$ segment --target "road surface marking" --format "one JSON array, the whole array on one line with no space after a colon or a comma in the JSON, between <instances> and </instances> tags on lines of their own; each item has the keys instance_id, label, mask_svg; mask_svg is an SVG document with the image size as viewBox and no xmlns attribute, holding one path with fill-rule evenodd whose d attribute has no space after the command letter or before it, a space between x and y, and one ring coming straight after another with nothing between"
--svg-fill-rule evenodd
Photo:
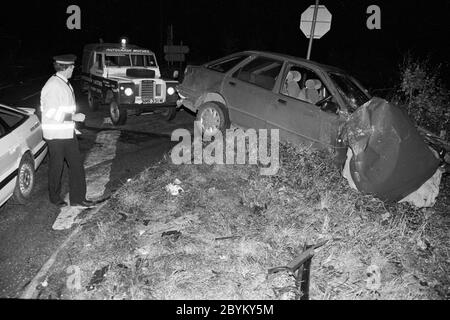
<instances>
[{"instance_id":1,"label":"road surface marking","mask_svg":"<svg viewBox=\"0 0 450 320\"><path fill-rule=\"evenodd\" d=\"M20 297L22 299L36 299L38 294L37 288L39 284L43 279L46 275L55 262L57 257L59 253L71 240L81 229L81 226L77 226L64 241L53 253L51 256L40 269L38 273L34 277L24 291ZM104 202L90 212L86 217L86 220L95 215L99 211L100 211L107 202Z\"/></svg>"},{"instance_id":2,"label":"road surface marking","mask_svg":"<svg viewBox=\"0 0 450 320\"><path fill-rule=\"evenodd\" d=\"M0 90L8 88L14 86L14 84L10 84L2 87L0 87Z\"/></svg>"},{"instance_id":3,"label":"road surface marking","mask_svg":"<svg viewBox=\"0 0 450 320\"><path fill-rule=\"evenodd\" d=\"M86 171L90 168L92 168L97 165L100 165L89 172L88 171L86 176L87 190L87 198L93 199L100 198L104 193L109 180L112 163L110 160L114 159L116 155L116 147L117 141L120 135L120 131L113 130L98 132L94 146L90 151L84 163ZM52 227L55 230L62 230L71 228L74 223L77 222L77 216L86 208L80 207L72 207L69 206L62 208ZM66 194L65 198L67 202L70 194Z\"/></svg>"},{"instance_id":4,"label":"road surface marking","mask_svg":"<svg viewBox=\"0 0 450 320\"><path fill-rule=\"evenodd\" d=\"M26 97L21 99L23 101L28 99L38 94L40 94L41 91L38 91Z\"/></svg>"}]
</instances>

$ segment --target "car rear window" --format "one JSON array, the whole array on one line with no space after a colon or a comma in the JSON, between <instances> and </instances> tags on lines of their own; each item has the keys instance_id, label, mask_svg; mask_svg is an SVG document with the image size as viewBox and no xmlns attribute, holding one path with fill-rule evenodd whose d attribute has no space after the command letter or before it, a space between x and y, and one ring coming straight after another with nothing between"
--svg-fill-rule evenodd
<instances>
[{"instance_id":1,"label":"car rear window","mask_svg":"<svg viewBox=\"0 0 450 320\"><path fill-rule=\"evenodd\" d=\"M4 136L7 132L7 130L4 125L0 122L0 138Z\"/></svg>"},{"instance_id":2,"label":"car rear window","mask_svg":"<svg viewBox=\"0 0 450 320\"><path fill-rule=\"evenodd\" d=\"M242 61L246 59L249 55L237 55L239 56L229 57L221 60L212 64L207 65L206 68L214 70L223 73L227 72Z\"/></svg>"},{"instance_id":3,"label":"car rear window","mask_svg":"<svg viewBox=\"0 0 450 320\"><path fill-rule=\"evenodd\" d=\"M1 120L4 124L5 125L9 127L9 129L13 129L17 126L24 120L25 117L26 116L17 112L11 111L4 109L0 109L0 116Z\"/></svg>"}]
</instances>

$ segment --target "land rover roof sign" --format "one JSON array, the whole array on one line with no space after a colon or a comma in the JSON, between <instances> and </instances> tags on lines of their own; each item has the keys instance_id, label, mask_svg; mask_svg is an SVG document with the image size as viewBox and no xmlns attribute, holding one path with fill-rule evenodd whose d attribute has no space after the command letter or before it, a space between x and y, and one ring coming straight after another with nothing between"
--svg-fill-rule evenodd
<instances>
[{"instance_id":1,"label":"land rover roof sign","mask_svg":"<svg viewBox=\"0 0 450 320\"><path fill-rule=\"evenodd\" d=\"M149 54L153 53L149 50L147 49L139 49L121 48L106 48L105 52L122 53L126 53L145 54Z\"/></svg>"},{"instance_id":2,"label":"land rover roof sign","mask_svg":"<svg viewBox=\"0 0 450 320\"><path fill-rule=\"evenodd\" d=\"M126 47L122 47L120 43L97 43L91 44L93 43L89 44L84 45L84 51L88 51L107 52L107 50L110 52L124 53L147 54L151 54L154 53L150 50L131 44L127 44L127 46ZM110 51L112 50L118 50L116 51ZM131 51L131 50L135 50L136 51ZM127 50L125 51L122 50ZM138 50L143 50L141 51Z\"/></svg>"}]
</instances>

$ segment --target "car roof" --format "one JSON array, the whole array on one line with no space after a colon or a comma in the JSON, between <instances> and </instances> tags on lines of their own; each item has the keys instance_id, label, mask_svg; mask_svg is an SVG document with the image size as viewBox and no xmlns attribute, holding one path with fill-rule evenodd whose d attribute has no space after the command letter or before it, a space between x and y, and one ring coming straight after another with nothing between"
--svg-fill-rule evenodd
<instances>
[{"instance_id":1,"label":"car roof","mask_svg":"<svg viewBox=\"0 0 450 320\"><path fill-rule=\"evenodd\" d=\"M1 108L11 111L23 114L26 114L26 112L22 110L12 107L8 106L5 105L0 103L0 108Z\"/></svg>"},{"instance_id":2,"label":"car roof","mask_svg":"<svg viewBox=\"0 0 450 320\"><path fill-rule=\"evenodd\" d=\"M286 54L274 52L264 51L248 50L241 53L255 54L259 54L274 58L282 58L286 60L288 60L292 62L300 62L304 65L308 67L308 66L312 68L317 68L317 67L325 71L340 72L346 73L344 70L337 67L319 63L314 61Z\"/></svg>"},{"instance_id":3,"label":"car roof","mask_svg":"<svg viewBox=\"0 0 450 320\"><path fill-rule=\"evenodd\" d=\"M107 49L121 49L123 48L121 44L119 43L94 43L90 44L86 44L84 47L84 51L104 51ZM125 48L128 49L135 49L148 50L150 54L151 52L153 55L153 51L131 44L127 44Z\"/></svg>"}]
</instances>

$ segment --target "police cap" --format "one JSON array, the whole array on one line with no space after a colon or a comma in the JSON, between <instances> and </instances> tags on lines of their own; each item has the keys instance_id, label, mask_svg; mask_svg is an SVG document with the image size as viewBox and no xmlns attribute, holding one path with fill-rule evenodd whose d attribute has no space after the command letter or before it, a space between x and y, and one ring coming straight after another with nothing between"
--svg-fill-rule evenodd
<instances>
[{"instance_id":1,"label":"police cap","mask_svg":"<svg viewBox=\"0 0 450 320\"><path fill-rule=\"evenodd\" d=\"M63 64L74 64L77 57L73 54L66 54L62 55L54 56L53 59L54 59L56 63Z\"/></svg>"}]
</instances>

